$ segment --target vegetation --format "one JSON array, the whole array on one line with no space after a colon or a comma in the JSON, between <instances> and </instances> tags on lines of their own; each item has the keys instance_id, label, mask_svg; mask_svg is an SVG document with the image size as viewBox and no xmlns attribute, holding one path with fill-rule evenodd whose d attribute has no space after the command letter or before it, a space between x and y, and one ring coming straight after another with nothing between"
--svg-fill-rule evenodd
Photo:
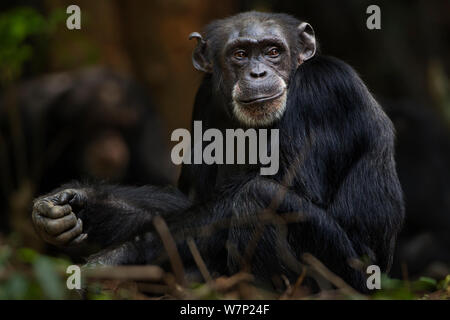
<instances>
[{"instance_id":1,"label":"vegetation","mask_svg":"<svg viewBox=\"0 0 450 320\"><path fill-rule=\"evenodd\" d=\"M311 295L301 284L301 279L294 285L289 284L285 292L279 293L255 286L252 281L252 275L240 273L230 277L221 277L205 283L188 283L184 285L179 285L171 273L165 273L156 266L138 266L82 269L84 291L68 290L66 286L67 277L66 270L68 266L72 264L67 258L56 258L40 254L29 248L20 247L17 240L11 238L7 240L0 240L0 299L279 299L283 300L290 299L400 299L404 300L423 299L450 299L450 275L443 279L422 278L412 281L393 279L383 274L381 284L382 290L376 290L371 296L365 296L349 291L345 287L324 291L316 295Z\"/></svg>"},{"instance_id":2,"label":"vegetation","mask_svg":"<svg viewBox=\"0 0 450 320\"><path fill-rule=\"evenodd\" d=\"M55 29L57 25L64 17L61 11L55 11L49 17L45 17L30 7L18 7L0 15L0 83L9 83L17 79L22 75L25 64L30 61L39 61L33 55L46 44L46 39Z\"/></svg>"}]
</instances>

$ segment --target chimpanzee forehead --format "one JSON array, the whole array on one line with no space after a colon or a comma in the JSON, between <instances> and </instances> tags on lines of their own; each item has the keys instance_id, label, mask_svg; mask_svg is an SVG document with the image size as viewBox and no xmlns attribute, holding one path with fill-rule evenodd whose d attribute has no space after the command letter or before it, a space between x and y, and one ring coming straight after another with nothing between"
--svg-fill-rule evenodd
<instances>
[{"instance_id":1,"label":"chimpanzee forehead","mask_svg":"<svg viewBox=\"0 0 450 320\"><path fill-rule=\"evenodd\" d=\"M269 38L278 38L284 40L285 38L283 30L279 24L275 21L271 20L259 21L251 19L238 24L232 26L231 29L232 30L229 34L228 42L232 41L238 38L242 38L253 39L257 41L262 39Z\"/></svg>"}]
</instances>

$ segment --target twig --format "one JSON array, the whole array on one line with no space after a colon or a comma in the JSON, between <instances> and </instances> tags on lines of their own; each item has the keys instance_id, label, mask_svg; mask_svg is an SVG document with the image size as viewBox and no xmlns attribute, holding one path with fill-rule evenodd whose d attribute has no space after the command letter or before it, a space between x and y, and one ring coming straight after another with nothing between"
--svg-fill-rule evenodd
<instances>
[{"instance_id":1,"label":"twig","mask_svg":"<svg viewBox=\"0 0 450 320\"><path fill-rule=\"evenodd\" d=\"M211 283L212 279L210 274L205 263L204 262L196 245L194 240L190 237L187 239L187 243L200 272L207 283Z\"/></svg>"},{"instance_id":2,"label":"twig","mask_svg":"<svg viewBox=\"0 0 450 320\"><path fill-rule=\"evenodd\" d=\"M253 275L246 273L240 272L228 277L220 277L216 279L215 280L214 286L217 291L223 292L227 291L231 289L235 286L243 282L250 282L254 280L254 279Z\"/></svg>"},{"instance_id":3,"label":"twig","mask_svg":"<svg viewBox=\"0 0 450 320\"><path fill-rule=\"evenodd\" d=\"M174 273L177 281L180 285L184 286L185 282L184 270L182 261L176 246L176 244L165 221L159 216L157 216L152 220L156 230L160 236L164 247L168 255Z\"/></svg>"},{"instance_id":4,"label":"twig","mask_svg":"<svg viewBox=\"0 0 450 320\"><path fill-rule=\"evenodd\" d=\"M85 277L89 279L93 279L122 280L126 280L157 281L161 281L164 277L164 271L160 267L156 266L146 265L148 266L115 266L111 267L107 266L103 266L91 268L88 268L83 271Z\"/></svg>"},{"instance_id":5,"label":"twig","mask_svg":"<svg viewBox=\"0 0 450 320\"><path fill-rule=\"evenodd\" d=\"M358 292L350 286L341 278L332 272L321 262L316 258L310 254L306 253L303 255L303 259L309 264L322 276L343 292L343 293L356 298L361 299L367 299L366 297Z\"/></svg>"}]
</instances>

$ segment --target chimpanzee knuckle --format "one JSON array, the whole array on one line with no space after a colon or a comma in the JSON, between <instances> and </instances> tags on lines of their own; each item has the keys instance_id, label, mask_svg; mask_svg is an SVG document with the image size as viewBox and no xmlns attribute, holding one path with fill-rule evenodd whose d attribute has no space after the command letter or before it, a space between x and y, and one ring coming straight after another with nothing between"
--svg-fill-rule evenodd
<instances>
[{"instance_id":1,"label":"chimpanzee knuckle","mask_svg":"<svg viewBox=\"0 0 450 320\"><path fill-rule=\"evenodd\" d=\"M33 214L32 217L33 222L35 227L39 234L45 233L46 231L45 225L45 221L44 221L43 217L38 214Z\"/></svg>"},{"instance_id":2,"label":"chimpanzee knuckle","mask_svg":"<svg viewBox=\"0 0 450 320\"><path fill-rule=\"evenodd\" d=\"M62 206L53 206L49 211L49 216L52 218L60 218L70 213L71 211L71 206L69 205L66 205Z\"/></svg>"},{"instance_id":3,"label":"chimpanzee knuckle","mask_svg":"<svg viewBox=\"0 0 450 320\"><path fill-rule=\"evenodd\" d=\"M33 215L32 218L35 229L40 236L43 237L47 233L45 223L41 215Z\"/></svg>"},{"instance_id":4,"label":"chimpanzee knuckle","mask_svg":"<svg viewBox=\"0 0 450 320\"><path fill-rule=\"evenodd\" d=\"M68 231L68 232L74 236L77 236L82 233L83 229L82 223L81 219L77 219L79 220L76 220L76 223L74 227Z\"/></svg>"},{"instance_id":5,"label":"chimpanzee knuckle","mask_svg":"<svg viewBox=\"0 0 450 320\"><path fill-rule=\"evenodd\" d=\"M38 208L33 207L32 212L32 219L33 223L36 223L38 219L38 218L40 215L38 210L36 209Z\"/></svg>"},{"instance_id":6,"label":"chimpanzee knuckle","mask_svg":"<svg viewBox=\"0 0 450 320\"><path fill-rule=\"evenodd\" d=\"M60 234L66 230L67 230L76 225L77 221L76 216L72 214L70 215L62 217L64 218L56 219L47 219L47 230L49 234L56 235Z\"/></svg>"},{"instance_id":7,"label":"chimpanzee knuckle","mask_svg":"<svg viewBox=\"0 0 450 320\"><path fill-rule=\"evenodd\" d=\"M41 196L40 198L37 198L33 200L33 210L37 208L38 205L42 200Z\"/></svg>"},{"instance_id":8,"label":"chimpanzee knuckle","mask_svg":"<svg viewBox=\"0 0 450 320\"><path fill-rule=\"evenodd\" d=\"M61 222L58 220L45 219L45 230L48 234L52 235L56 235L60 233L61 227Z\"/></svg>"},{"instance_id":9,"label":"chimpanzee knuckle","mask_svg":"<svg viewBox=\"0 0 450 320\"><path fill-rule=\"evenodd\" d=\"M71 214L64 217L60 219L62 224L62 227L65 229L63 230L67 230L72 227L76 225L77 223L77 218L75 214L73 213L71 213Z\"/></svg>"},{"instance_id":10,"label":"chimpanzee knuckle","mask_svg":"<svg viewBox=\"0 0 450 320\"><path fill-rule=\"evenodd\" d=\"M75 191L74 189L65 189L58 194L58 203L62 205L65 204L66 204L74 197Z\"/></svg>"},{"instance_id":11,"label":"chimpanzee knuckle","mask_svg":"<svg viewBox=\"0 0 450 320\"><path fill-rule=\"evenodd\" d=\"M33 209L38 209L41 204L43 200L43 198L37 198L39 199L35 199L33 202Z\"/></svg>"},{"instance_id":12,"label":"chimpanzee knuckle","mask_svg":"<svg viewBox=\"0 0 450 320\"><path fill-rule=\"evenodd\" d=\"M62 245L67 244L77 237L82 233L82 225L79 221L73 228L61 234L55 238L56 241Z\"/></svg>"},{"instance_id":13,"label":"chimpanzee knuckle","mask_svg":"<svg viewBox=\"0 0 450 320\"><path fill-rule=\"evenodd\" d=\"M50 217L53 218L58 218L61 211L61 207L59 206L55 206L51 208L50 207L49 213L48 211Z\"/></svg>"},{"instance_id":14,"label":"chimpanzee knuckle","mask_svg":"<svg viewBox=\"0 0 450 320\"><path fill-rule=\"evenodd\" d=\"M40 201L36 203L35 208L41 215L48 216L50 213L51 208L55 207L53 206L55 205L51 202L46 199L48 198L45 198Z\"/></svg>"},{"instance_id":15,"label":"chimpanzee knuckle","mask_svg":"<svg viewBox=\"0 0 450 320\"><path fill-rule=\"evenodd\" d=\"M35 201L33 202L32 213L35 214L33 213L38 212L38 207L39 201Z\"/></svg>"}]
</instances>

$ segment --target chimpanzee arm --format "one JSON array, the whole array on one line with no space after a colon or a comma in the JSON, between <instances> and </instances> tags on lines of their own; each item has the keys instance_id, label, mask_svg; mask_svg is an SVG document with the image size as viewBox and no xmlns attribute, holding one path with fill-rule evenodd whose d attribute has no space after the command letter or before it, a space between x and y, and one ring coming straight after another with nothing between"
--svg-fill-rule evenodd
<instances>
[{"instance_id":1,"label":"chimpanzee arm","mask_svg":"<svg viewBox=\"0 0 450 320\"><path fill-rule=\"evenodd\" d=\"M136 236L152 229L152 222L155 215L177 214L177 212L182 212L190 206L190 202L183 194L173 187L158 187L152 186L132 187L109 185L99 185L84 188L87 192L87 200L85 205L77 215L83 222L84 228L84 232L88 234L89 242L101 245L101 247L119 244L131 239Z\"/></svg>"},{"instance_id":2,"label":"chimpanzee arm","mask_svg":"<svg viewBox=\"0 0 450 320\"><path fill-rule=\"evenodd\" d=\"M145 231L150 229L154 215L164 212L170 212L174 213L185 210L190 204L186 197L175 188L169 187L164 188L151 186L137 187L130 187L110 185L91 185L76 183L70 183L34 201L32 217L36 230L44 239L50 243L61 246L84 243L88 242L101 248L122 243Z\"/></svg>"},{"instance_id":3,"label":"chimpanzee arm","mask_svg":"<svg viewBox=\"0 0 450 320\"><path fill-rule=\"evenodd\" d=\"M404 214L403 198L400 184L396 172L392 149L393 145L387 143L378 150L370 152L361 157L353 166L342 182L340 187L335 194L332 202L327 211L331 216L335 217L341 226L347 230L351 237L355 247L360 256L366 255L373 263L378 265L382 271L388 271L392 262L395 240L403 224Z\"/></svg>"}]
</instances>

